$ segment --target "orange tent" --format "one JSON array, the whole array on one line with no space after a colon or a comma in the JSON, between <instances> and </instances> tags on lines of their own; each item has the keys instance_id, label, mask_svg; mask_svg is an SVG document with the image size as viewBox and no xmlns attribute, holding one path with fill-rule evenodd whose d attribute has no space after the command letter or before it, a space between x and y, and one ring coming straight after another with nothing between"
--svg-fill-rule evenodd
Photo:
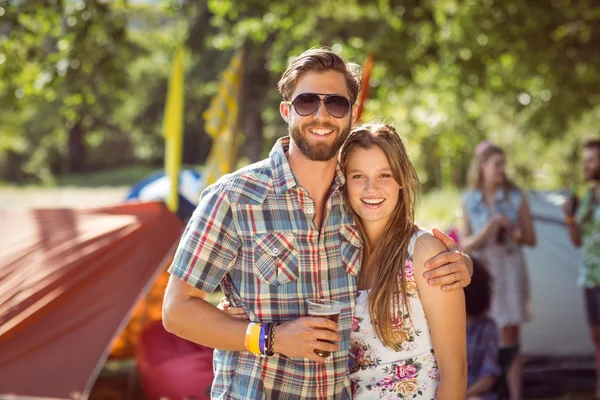
<instances>
[{"instance_id":1,"label":"orange tent","mask_svg":"<svg viewBox=\"0 0 600 400\"><path fill-rule=\"evenodd\" d=\"M142 299L164 269L182 231L182 223L161 203L134 203L91 210L42 210L0 211L0 396L34 396L40 398L86 398L98 373L109 353L109 346L128 321L137 302Z\"/></svg>"}]
</instances>

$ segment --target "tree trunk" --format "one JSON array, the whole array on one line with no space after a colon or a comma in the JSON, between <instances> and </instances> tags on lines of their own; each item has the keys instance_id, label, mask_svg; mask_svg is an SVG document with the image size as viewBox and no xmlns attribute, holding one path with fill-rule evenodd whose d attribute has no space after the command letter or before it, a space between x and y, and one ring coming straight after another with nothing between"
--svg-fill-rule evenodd
<instances>
[{"instance_id":1,"label":"tree trunk","mask_svg":"<svg viewBox=\"0 0 600 400\"><path fill-rule=\"evenodd\" d=\"M466 186L467 176L471 161L469 157L470 153L462 152L465 153L454 159L454 167L452 173L452 182L455 187L462 188Z\"/></svg>"},{"instance_id":2,"label":"tree trunk","mask_svg":"<svg viewBox=\"0 0 600 400\"><path fill-rule=\"evenodd\" d=\"M442 184L440 160L438 154L438 141L437 136L433 135L424 139L421 144L422 152L425 156L424 159L424 168L428 178L423 183L423 191L425 192L435 188L440 188Z\"/></svg>"},{"instance_id":3,"label":"tree trunk","mask_svg":"<svg viewBox=\"0 0 600 400\"><path fill-rule=\"evenodd\" d=\"M74 173L83 172L85 168L86 154L86 149L84 139L84 129L81 120L73 125L69 132L68 145L68 156L69 172Z\"/></svg>"},{"instance_id":4,"label":"tree trunk","mask_svg":"<svg viewBox=\"0 0 600 400\"><path fill-rule=\"evenodd\" d=\"M261 43L247 42L244 64L244 75L243 79L240 106L239 110L240 114L240 128L244 136L244 142L239 148L239 155L246 157L253 162L259 161L262 157L264 123L262 117L262 113L269 88L271 87L271 76L265 65L267 61L266 55L273 40L270 36L265 42Z\"/></svg>"},{"instance_id":5,"label":"tree trunk","mask_svg":"<svg viewBox=\"0 0 600 400\"><path fill-rule=\"evenodd\" d=\"M190 49L193 54L201 54L204 48L206 35L207 36L208 32L214 31L214 29L210 23L210 19L213 15L208 8L208 1L203 1L196 5L196 14L192 21L189 24L191 25L188 36L186 40L186 47Z\"/></svg>"}]
</instances>

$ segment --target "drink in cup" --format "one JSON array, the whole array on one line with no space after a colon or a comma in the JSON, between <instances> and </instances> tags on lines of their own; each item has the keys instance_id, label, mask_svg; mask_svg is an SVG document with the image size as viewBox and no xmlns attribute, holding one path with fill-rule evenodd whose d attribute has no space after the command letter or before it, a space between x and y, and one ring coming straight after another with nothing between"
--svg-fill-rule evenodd
<instances>
[{"instance_id":1,"label":"drink in cup","mask_svg":"<svg viewBox=\"0 0 600 400\"><path fill-rule=\"evenodd\" d=\"M336 301L332 300L316 299L307 299L308 311L309 316L315 317L326 318L332 321L337 323L343 306L341 302ZM331 352L318 349L315 349L315 353L320 356L325 358L330 356ZM328 341L329 343L333 343Z\"/></svg>"}]
</instances>

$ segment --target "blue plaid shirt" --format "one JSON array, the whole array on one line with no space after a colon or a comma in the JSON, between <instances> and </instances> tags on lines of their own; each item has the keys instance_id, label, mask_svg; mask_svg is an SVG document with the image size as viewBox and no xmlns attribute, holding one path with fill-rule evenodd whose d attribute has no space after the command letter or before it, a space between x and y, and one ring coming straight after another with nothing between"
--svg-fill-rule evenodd
<instances>
[{"instance_id":1,"label":"blue plaid shirt","mask_svg":"<svg viewBox=\"0 0 600 400\"><path fill-rule=\"evenodd\" d=\"M357 280L362 252L362 242L344 203L342 187L345 179L338 166L329 194L322 226L319 232L313 221L316 208L307 191L298 185L287 161L285 154L289 146L289 137L284 137L275 144L269 158L224 177L203 192L199 204L184 233L169 272L199 289L212 293L219 284L232 304L243 308L252 322L285 322L308 315L305 299L313 297L337 300L345 305L339 320L340 350L332 354L332 359L324 364L301 358L291 358L278 354L269 358L261 358L249 352L214 351L215 380L212 389L212 399L314 399L318 398L351 399L350 383L348 376L348 352L352 318L357 290Z\"/></svg>"}]
</instances>

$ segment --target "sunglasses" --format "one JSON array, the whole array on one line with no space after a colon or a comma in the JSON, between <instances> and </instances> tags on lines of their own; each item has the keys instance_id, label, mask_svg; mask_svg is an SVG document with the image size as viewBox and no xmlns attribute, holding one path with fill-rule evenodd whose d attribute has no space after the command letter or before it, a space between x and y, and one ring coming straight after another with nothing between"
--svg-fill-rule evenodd
<instances>
[{"instance_id":1,"label":"sunglasses","mask_svg":"<svg viewBox=\"0 0 600 400\"><path fill-rule=\"evenodd\" d=\"M322 101L329 115L335 118L344 118L350 110L352 105L346 97L335 94L303 93L301 93L292 101L286 101L285 103L293 106L297 114L301 116L309 116L316 113ZM322 100L321 96L325 96Z\"/></svg>"}]
</instances>

